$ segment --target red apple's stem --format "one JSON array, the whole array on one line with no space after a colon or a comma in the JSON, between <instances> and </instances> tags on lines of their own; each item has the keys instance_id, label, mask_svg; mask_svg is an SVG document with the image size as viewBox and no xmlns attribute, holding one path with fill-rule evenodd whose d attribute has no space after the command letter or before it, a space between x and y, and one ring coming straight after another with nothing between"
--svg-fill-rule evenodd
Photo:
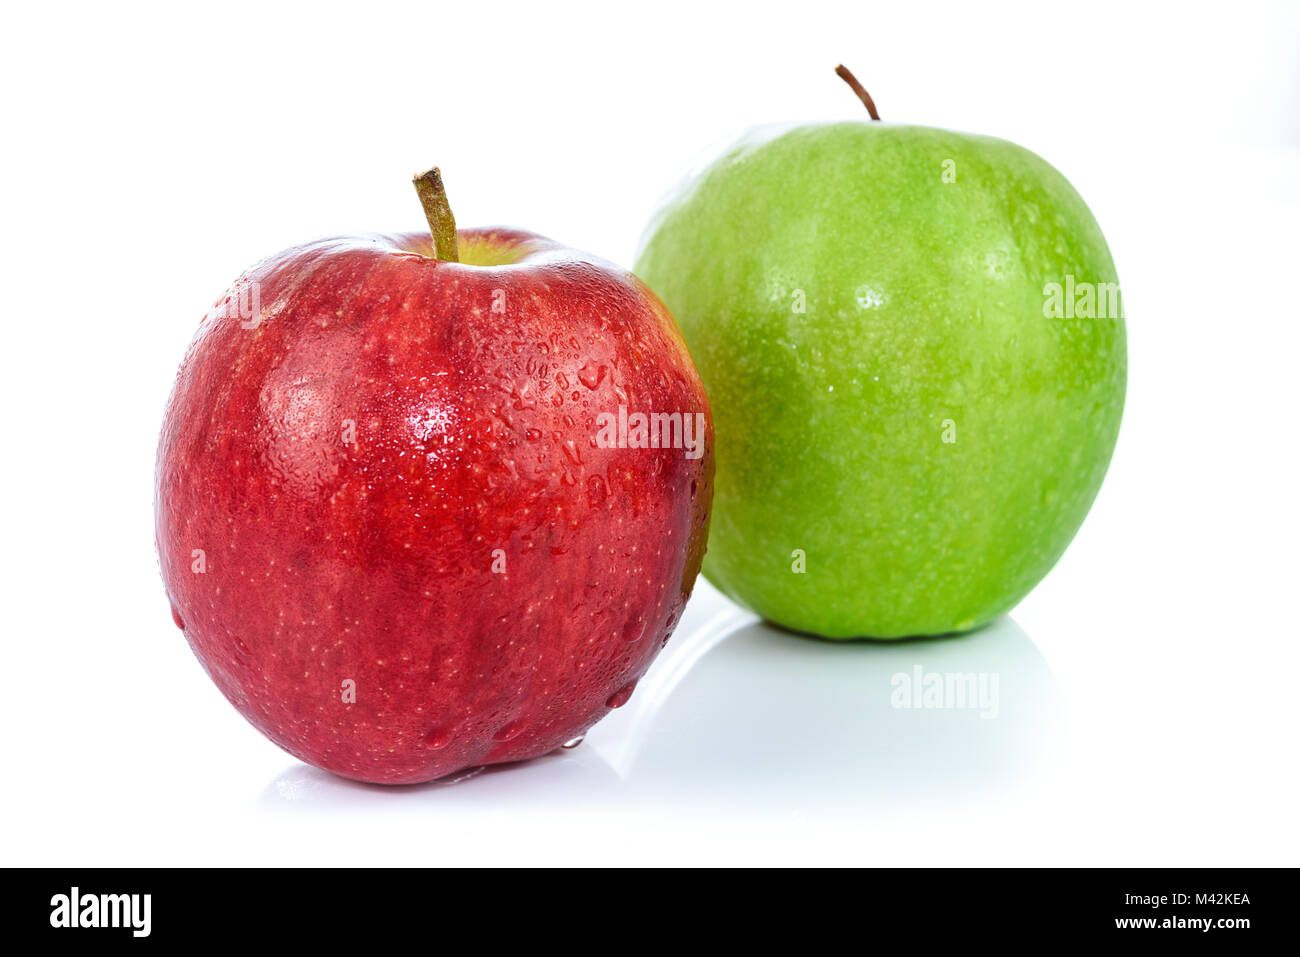
<instances>
[{"instance_id":1,"label":"red apple's stem","mask_svg":"<svg viewBox=\"0 0 1300 957\"><path fill-rule=\"evenodd\" d=\"M436 259L449 262L459 262L459 253L455 220L448 201L439 169L435 167L413 178L414 184L424 210L433 240L434 255Z\"/></svg>"},{"instance_id":2,"label":"red apple's stem","mask_svg":"<svg viewBox=\"0 0 1300 957\"><path fill-rule=\"evenodd\" d=\"M880 117L869 93L846 67L841 64L835 68L835 73L846 82L866 107L870 116L873 121L880 121Z\"/></svg>"}]
</instances>

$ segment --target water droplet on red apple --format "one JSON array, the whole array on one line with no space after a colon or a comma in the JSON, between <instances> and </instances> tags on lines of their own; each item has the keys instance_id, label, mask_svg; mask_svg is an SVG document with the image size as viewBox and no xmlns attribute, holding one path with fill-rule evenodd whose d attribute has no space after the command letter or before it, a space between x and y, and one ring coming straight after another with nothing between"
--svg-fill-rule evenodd
<instances>
[{"instance_id":1,"label":"water droplet on red apple","mask_svg":"<svg viewBox=\"0 0 1300 957\"><path fill-rule=\"evenodd\" d=\"M606 703L607 707L611 709L616 709L621 707L626 704L632 695L636 685L635 681L626 685L610 697Z\"/></svg>"},{"instance_id":2,"label":"water droplet on red apple","mask_svg":"<svg viewBox=\"0 0 1300 957\"><path fill-rule=\"evenodd\" d=\"M172 618L177 627L184 631L185 625L177 607L173 604L170 608Z\"/></svg>"},{"instance_id":3,"label":"water droplet on red apple","mask_svg":"<svg viewBox=\"0 0 1300 957\"><path fill-rule=\"evenodd\" d=\"M607 495L607 488L606 483L603 477L599 475L591 475L587 481L587 492L589 505L593 507L597 507L602 504Z\"/></svg>"},{"instance_id":4,"label":"water droplet on red apple","mask_svg":"<svg viewBox=\"0 0 1300 957\"><path fill-rule=\"evenodd\" d=\"M626 623L623 629L623 637L625 641L630 642L638 641L643 635L645 630L645 621L638 617L630 620Z\"/></svg>"},{"instance_id":5,"label":"water droplet on red apple","mask_svg":"<svg viewBox=\"0 0 1300 957\"><path fill-rule=\"evenodd\" d=\"M514 384L512 394L514 401L512 406L515 410L522 411L535 408L536 404L532 391L532 383L529 379L523 378Z\"/></svg>"},{"instance_id":6,"label":"water droplet on red apple","mask_svg":"<svg viewBox=\"0 0 1300 957\"><path fill-rule=\"evenodd\" d=\"M523 729L525 723L521 718L508 723L497 730L493 736L493 740L500 742L508 741L518 736Z\"/></svg>"},{"instance_id":7,"label":"water droplet on red apple","mask_svg":"<svg viewBox=\"0 0 1300 957\"><path fill-rule=\"evenodd\" d=\"M451 741L454 735L454 729L436 729L427 733L424 739L424 743L425 747L434 750L443 748Z\"/></svg>"},{"instance_id":8,"label":"water droplet on red apple","mask_svg":"<svg viewBox=\"0 0 1300 957\"><path fill-rule=\"evenodd\" d=\"M577 373L579 380L589 389L594 390L598 388L606 373L606 366L598 364L593 360L589 360Z\"/></svg>"},{"instance_id":9,"label":"water droplet on red apple","mask_svg":"<svg viewBox=\"0 0 1300 957\"><path fill-rule=\"evenodd\" d=\"M584 736L581 735L565 742L561 747L566 750L571 750L579 746L584 740Z\"/></svg>"}]
</instances>

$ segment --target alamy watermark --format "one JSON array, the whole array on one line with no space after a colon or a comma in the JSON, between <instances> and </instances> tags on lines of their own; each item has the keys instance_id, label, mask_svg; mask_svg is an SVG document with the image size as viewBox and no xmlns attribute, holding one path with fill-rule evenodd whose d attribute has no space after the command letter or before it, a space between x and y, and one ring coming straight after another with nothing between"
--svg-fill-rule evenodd
<instances>
[{"instance_id":1,"label":"alamy watermark","mask_svg":"<svg viewBox=\"0 0 1300 957\"><path fill-rule=\"evenodd\" d=\"M997 718L999 711L999 673L947 672L926 671L918 663L910 672L897 672L891 678L891 707L898 709L976 710L983 719Z\"/></svg>"},{"instance_id":2,"label":"alamy watermark","mask_svg":"<svg viewBox=\"0 0 1300 957\"><path fill-rule=\"evenodd\" d=\"M597 428L596 443L599 448L642 449L683 449L687 459L700 459L704 450L705 417L703 412L688 413L672 412L630 413L627 406L620 405L617 413L603 412L597 415L596 422Z\"/></svg>"},{"instance_id":3,"label":"alamy watermark","mask_svg":"<svg viewBox=\"0 0 1300 957\"><path fill-rule=\"evenodd\" d=\"M151 894L84 894L74 885L68 894L56 894L51 899L50 926L56 928L130 928L134 937L149 937L151 930Z\"/></svg>"},{"instance_id":4,"label":"alamy watermark","mask_svg":"<svg viewBox=\"0 0 1300 957\"><path fill-rule=\"evenodd\" d=\"M224 299L213 307L210 314L215 319L238 319L241 328L250 330L255 329L262 323L264 316L262 308L260 283L256 281L241 281L236 284Z\"/></svg>"},{"instance_id":5,"label":"alamy watermark","mask_svg":"<svg viewBox=\"0 0 1300 957\"><path fill-rule=\"evenodd\" d=\"M1072 274L1065 276L1065 283L1047 282L1043 288L1044 301L1043 314L1045 318L1070 319L1079 318L1124 319L1119 283L1115 282L1092 283L1077 281Z\"/></svg>"}]
</instances>

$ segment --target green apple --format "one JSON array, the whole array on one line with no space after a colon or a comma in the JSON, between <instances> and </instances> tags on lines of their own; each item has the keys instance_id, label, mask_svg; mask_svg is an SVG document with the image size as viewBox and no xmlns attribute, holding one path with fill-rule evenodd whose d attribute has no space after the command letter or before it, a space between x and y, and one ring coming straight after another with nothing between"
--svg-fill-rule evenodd
<instances>
[{"instance_id":1,"label":"green apple","mask_svg":"<svg viewBox=\"0 0 1300 957\"><path fill-rule=\"evenodd\" d=\"M762 130L742 140L683 188L650 225L634 270L666 303L681 327L708 392L717 431L714 511L704 574L724 593L785 628L833 638L929 635L969 630L1010 609L1042 579L1076 534L1103 480L1119 430L1126 383L1126 335L1115 268L1101 229L1079 195L1059 172L1028 150L997 138L872 120Z\"/></svg>"}]
</instances>

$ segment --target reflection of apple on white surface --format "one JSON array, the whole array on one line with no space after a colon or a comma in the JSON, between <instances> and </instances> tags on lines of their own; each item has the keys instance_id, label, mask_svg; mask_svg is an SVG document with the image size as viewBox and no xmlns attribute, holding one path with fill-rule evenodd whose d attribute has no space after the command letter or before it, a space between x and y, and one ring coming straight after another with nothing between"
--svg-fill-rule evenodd
<instances>
[{"instance_id":1,"label":"reflection of apple on white surface","mask_svg":"<svg viewBox=\"0 0 1300 957\"><path fill-rule=\"evenodd\" d=\"M529 801L572 814L598 812L629 801L713 809L732 817L736 810L787 813L799 808L858 818L869 807L937 805L959 806L1048 769L1061 738L1063 709L1057 682L1035 645L1011 618L1004 617L977 635L914 642L833 644L793 638L757 621L702 581L672 640L643 678L632 701L594 726L579 748L555 752L527 765ZM520 780L507 769L489 768L449 776L406 795L385 796L385 806L423 816L433 799L440 810L516 806ZM287 769L265 790L263 805L374 808L372 791L300 764ZM902 691L921 691L906 702Z\"/></svg>"},{"instance_id":2,"label":"reflection of apple on white surface","mask_svg":"<svg viewBox=\"0 0 1300 957\"><path fill-rule=\"evenodd\" d=\"M739 611L706 583L701 583L678 636L641 682L636 700L593 730L584 746L598 751L638 794L663 796L688 792L718 804L770 809L954 802L972 794L998 790L1050 760L1050 745L1061 733L1062 706L1057 682L1036 646L1012 618L1005 616L977 634L905 642L831 643L792 636Z\"/></svg>"}]
</instances>

